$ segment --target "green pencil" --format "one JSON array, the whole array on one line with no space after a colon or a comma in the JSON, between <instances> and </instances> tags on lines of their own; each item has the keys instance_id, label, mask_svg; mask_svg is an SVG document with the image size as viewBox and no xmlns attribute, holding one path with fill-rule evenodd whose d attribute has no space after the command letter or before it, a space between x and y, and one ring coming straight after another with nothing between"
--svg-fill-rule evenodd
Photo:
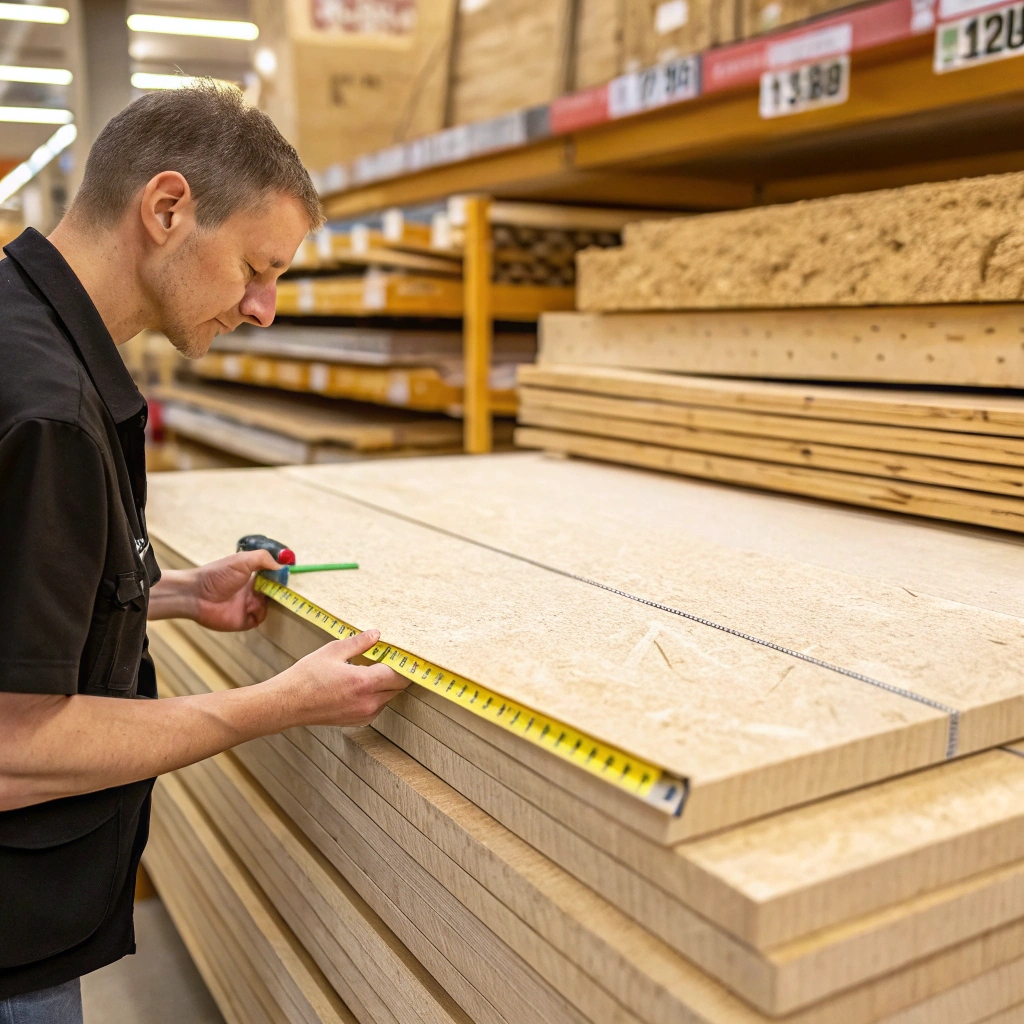
<instances>
[{"instance_id":1,"label":"green pencil","mask_svg":"<svg viewBox=\"0 0 1024 1024\"><path fill-rule=\"evenodd\" d=\"M349 563L331 563L300 565L293 565L288 567L291 573L298 573L343 570L352 570L360 568L358 563L351 562Z\"/></svg>"}]
</instances>

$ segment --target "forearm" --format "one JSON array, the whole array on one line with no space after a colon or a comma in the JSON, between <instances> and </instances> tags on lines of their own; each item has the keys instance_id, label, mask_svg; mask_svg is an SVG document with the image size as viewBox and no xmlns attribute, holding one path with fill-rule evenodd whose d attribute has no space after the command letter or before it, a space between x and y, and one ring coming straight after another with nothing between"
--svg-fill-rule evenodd
<instances>
[{"instance_id":1,"label":"forearm","mask_svg":"<svg viewBox=\"0 0 1024 1024\"><path fill-rule=\"evenodd\" d=\"M299 724L306 709L289 700L280 676L266 683L222 692L157 700L121 700L83 695L65 696L5 695L0 731L0 811L121 785L180 768L246 741Z\"/></svg>"},{"instance_id":2,"label":"forearm","mask_svg":"<svg viewBox=\"0 0 1024 1024\"><path fill-rule=\"evenodd\" d=\"M196 595L198 570L191 570L164 570L160 579L151 589L148 608L148 620L156 620L176 618L196 619L198 604Z\"/></svg>"}]
</instances>

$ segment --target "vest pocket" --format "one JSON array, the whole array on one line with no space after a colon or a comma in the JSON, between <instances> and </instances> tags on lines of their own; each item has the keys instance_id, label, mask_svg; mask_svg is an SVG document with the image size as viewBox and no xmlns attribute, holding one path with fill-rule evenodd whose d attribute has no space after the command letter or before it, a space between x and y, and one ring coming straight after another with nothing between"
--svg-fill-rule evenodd
<instances>
[{"instance_id":1,"label":"vest pocket","mask_svg":"<svg viewBox=\"0 0 1024 1024\"><path fill-rule=\"evenodd\" d=\"M107 912L119 866L122 789L54 801L0 814L0 969L13 968L47 958L83 942L100 926Z\"/></svg>"},{"instance_id":2,"label":"vest pocket","mask_svg":"<svg viewBox=\"0 0 1024 1024\"><path fill-rule=\"evenodd\" d=\"M146 633L145 569L141 569L103 580L94 610L89 637L86 647L88 671L85 693L133 696Z\"/></svg>"}]
</instances>

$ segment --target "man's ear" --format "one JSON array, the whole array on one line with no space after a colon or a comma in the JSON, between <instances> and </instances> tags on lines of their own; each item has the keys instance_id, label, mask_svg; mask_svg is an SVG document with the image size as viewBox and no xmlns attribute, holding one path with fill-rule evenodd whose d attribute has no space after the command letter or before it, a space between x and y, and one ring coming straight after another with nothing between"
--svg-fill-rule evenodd
<instances>
[{"instance_id":1,"label":"man's ear","mask_svg":"<svg viewBox=\"0 0 1024 1024\"><path fill-rule=\"evenodd\" d=\"M173 241L182 241L195 227L194 205L188 181L177 171L164 171L156 175L146 185L141 194L140 213L144 230L154 243L161 246Z\"/></svg>"}]
</instances>

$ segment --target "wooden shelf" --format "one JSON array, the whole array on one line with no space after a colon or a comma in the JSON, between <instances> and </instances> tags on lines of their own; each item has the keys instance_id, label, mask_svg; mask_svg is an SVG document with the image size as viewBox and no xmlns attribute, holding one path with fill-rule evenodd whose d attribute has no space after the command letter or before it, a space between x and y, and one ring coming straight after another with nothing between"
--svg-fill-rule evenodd
<instances>
[{"instance_id":1,"label":"wooden shelf","mask_svg":"<svg viewBox=\"0 0 1024 1024\"><path fill-rule=\"evenodd\" d=\"M281 315L304 316L411 316L461 318L464 310L464 286L462 280L411 274L370 274L363 276L311 278L281 281L278 286L277 312ZM495 284L491 286L493 317L498 320L534 322L542 312L574 309L575 289L571 287Z\"/></svg>"},{"instance_id":2,"label":"wooden shelf","mask_svg":"<svg viewBox=\"0 0 1024 1024\"><path fill-rule=\"evenodd\" d=\"M524 127L503 150L472 153L475 125L446 132L466 132L463 158L422 168L431 139L409 144L405 158L396 150L366 158L332 177L350 182L325 196L330 217L349 217L390 206L435 200L455 192L479 191L496 197L700 209L731 208L766 201L779 201L970 174L1024 169L1024 152L1016 140L1024 105L1024 59L1014 58L939 75L933 69L934 29L921 31L911 0L886 0L822 18L788 31L700 54L703 84L701 95L624 116L613 116L614 101L631 75L606 86L559 99L545 111L520 112ZM758 108L758 83L771 46L849 24L852 36L850 96L842 104L785 117L761 119ZM458 145L435 148L459 153Z\"/></svg>"},{"instance_id":3,"label":"wooden shelf","mask_svg":"<svg viewBox=\"0 0 1024 1024\"><path fill-rule=\"evenodd\" d=\"M461 416L464 398L462 387L446 381L436 369L429 367L397 368L380 368L284 359L244 354L210 353L193 365L193 371L203 378L258 385L426 412L441 412ZM490 390L490 410L497 415L515 415L517 407L514 388Z\"/></svg>"}]
</instances>

